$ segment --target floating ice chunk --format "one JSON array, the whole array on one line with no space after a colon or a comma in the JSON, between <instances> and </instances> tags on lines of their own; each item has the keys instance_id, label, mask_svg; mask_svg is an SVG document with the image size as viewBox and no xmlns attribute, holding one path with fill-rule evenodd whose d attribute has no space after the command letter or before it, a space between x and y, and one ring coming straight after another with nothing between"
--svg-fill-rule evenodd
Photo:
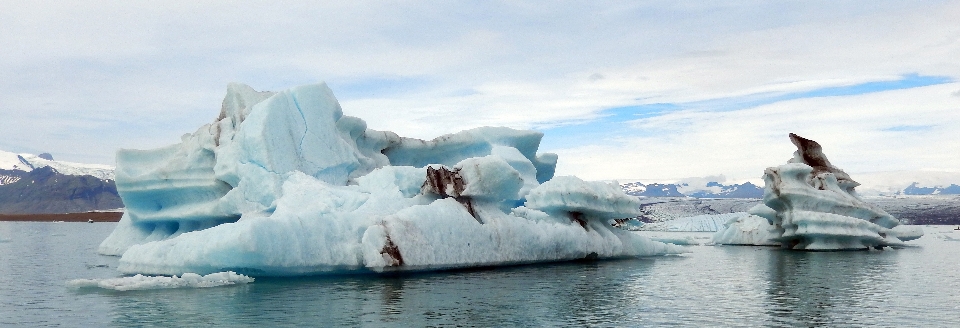
<instances>
[{"instance_id":1,"label":"floating ice chunk","mask_svg":"<svg viewBox=\"0 0 960 328\"><path fill-rule=\"evenodd\" d=\"M713 244L738 245L778 246L781 244L774 239L780 237L782 231L772 224L776 219L777 212L763 204L758 204L740 216L732 218L723 224L723 227L717 230L712 239Z\"/></svg>"},{"instance_id":2,"label":"floating ice chunk","mask_svg":"<svg viewBox=\"0 0 960 328\"><path fill-rule=\"evenodd\" d=\"M680 232L661 232L656 234L643 234L652 240L669 244L684 246L698 246L704 244L693 236L685 235Z\"/></svg>"},{"instance_id":3,"label":"floating ice chunk","mask_svg":"<svg viewBox=\"0 0 960 328\"><path fill-rule=\"evenodd\" d=\"M560 176L548 181L531 191L527 196L526 207L543 211L549 213L578 213L604 220L608 219L636 217L641 214L639 207L640 203L637 198L625 194L616 182L609 183L596 181L587 182L573 176Z\"/></svg>"},{"instance_id":4,"label":"floating ice chunk","mask_svg":"<svg viewBox=\"0 0 960 328\"><path fill-rule=\"evenodd\" d=\"M260 93L241 85L230 85L219 119L182 138L181 144L148 151L122 150L118 156L118 187L128 209L113 233L100 246L100 253L122 255L117 269L124 273L174 274L231 271L254 275L301 275L340 272L437 269L579 259L683 253L682 248L657 242L611 227L606 221L637 216L639 203L612 184L587 182L571 177L553 178L557 155L536 153L543 133L502 128L483 127L443 136L428 141L400 137L393 133L367 129L365 121L344 115L331 91L323 84L298 87L278 93Z\"/></svg>"},{"instance_id":5,"label":"floating ice chunk","mask_svg":"<svg viewBox=\"0 0 960 328\"><path fill-rule=\"evenodd\" d=\"M733 244L758 244L777 243L785 248L811 250L833 250L879 248L886 246L902 246L904 241L919 238L923 233L920 227L899 227L900 221L877 207L862 200L853 188L860 185L847 174L830 163L822 152L821 146L813 141L790 133L790 139L798 148L793 157L787 164L766 169L764 173L765 186L764 195L764 204L751 209L752 214L765 218L768 224L761 224L755 219L730 222L723 231L719 231L715 237L716 243Z\"/></svg>"},{"instance_id":6,"label":"floating ice chunk","mask_svg":"<svg viewBox=\"0 0 960 328\"><path fill-rule=\"evenodd\" d=\"M923 236L924 232L921 226L911 225L899 225L889 230L888 234L902 241L908 241L912 240L917 239Z\"/></svg>"},{"instance_id":7,"label":"floating ice chunk","mask_svg":"<svg viewBox=\"0 0 960 328\"><path fill-rule=\"evenodd\" d=\"M138 274L134 276L117 278L103 279L77 279L66 282L67 287L78 289L91 288L100 288L120 291L141 290L166 289L179 288L205 288L250 283L254 281L254 278L232 272L219 272L202 276L194 273L185 273L180 276L146 276Z\"/></svg>"},{"instance_id":8,"label":"floating ice chunk","mask_svg":"<svg viewBox=\"0 0 960 328\"><path fill-rule=\"evenodd\" d=\"M780 236L779 231L764 218L756 215L747 214L749 215L734 217L724 224L724 228L717 231L714 235L712 240L713 244L740 245L777 246L781 244L773 239Z\"/></svg>"}]
</instances>

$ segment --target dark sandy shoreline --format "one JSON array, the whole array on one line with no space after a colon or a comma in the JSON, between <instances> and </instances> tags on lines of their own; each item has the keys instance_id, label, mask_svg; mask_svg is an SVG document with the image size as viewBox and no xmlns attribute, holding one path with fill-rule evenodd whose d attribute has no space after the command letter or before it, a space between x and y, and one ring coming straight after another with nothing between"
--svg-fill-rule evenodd
<instances>
[{"instance_id":1,"label":"dark sandy shoreline","mask_svg":"<svg viewBox=\"0 0 960 328\"><path fill-rule=\"evenodd\" d=\"M95 222L118 222L123 214L122 212L87 212L83 213L46 214L0 214L0 221L43 222L54 222L58 221L69 222L87 222L91 220Z\"/></svg>"}]
</instances>

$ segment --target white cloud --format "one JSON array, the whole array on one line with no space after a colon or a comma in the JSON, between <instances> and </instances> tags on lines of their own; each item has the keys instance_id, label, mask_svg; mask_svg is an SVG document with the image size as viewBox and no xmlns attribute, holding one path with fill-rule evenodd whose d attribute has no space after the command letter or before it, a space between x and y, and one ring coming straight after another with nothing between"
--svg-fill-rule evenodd
<instances>
[{"instance_id":1,"label":"white cloud","mask_svg":"<svg viewBox=\"0 0 960 328\"><path fill-rule=\"evenodd\" d=\"M960 127L960 100L950 95L960 82L926 87L873 93L854 96L811 98L786 101L743 110L724 112L698 111L681 111L634 122L634 128L648 136L638 137L623 135L615 142L558 150L560 158L559 174L575 174L591 179L639 178L668 180L691 176L722 174L735 178L760 177L764 168L785 163L795 149L786 136L791 132L818 141L833 164L850 172L913 170L935 166L943 170L960 171L960 144L956 127ZM899 126L925 127L920 131L885 131Z\"/></svg>"},{"instance_id":2,"label":"white cloud","mask_svg":"<svg viewBox=\"0 0 960 328\"><path fill-rule=\"evenodd\" d=\"M341 97L345 112L368 120L370 127L425 138L482 125L504 125L520 128L593 118L603 109L649 103L673 103L743 96L768 92L792 92L898 78L905 74L948 76L960 81L960 25L953 23L960 13L956 2L855 2L835 1L688 3L661 2L623 3L586 2L545 5L538 3L497 3L269 2L257 3L170 1L149 5L118 2L31 2L27 4L0 3L0 83L0 150L34 152L47 151L64 160L111 163L116 147L150 148L170 143L216 116L227 82L245 82L259 89L275 90L325 79L333 86L380 78L417 78L423 85L396 93ZM847 151L862 144L837 137L838 131L848 131L849 140L871 139L875 144L892 144L905 148L872 156L886 160L851 161L853 167L934 167L958 170L956 157L928 155L931 146L906 143L918 139L937 139L942 149L956 149L955 133L940 127L954 119L949 111L926 120L906 114L871 116L868 109L827 114L789 107L807 102L812 106L871 104L871 108L934 107L927 99L904 97L882 103L880 94L832 99L798 100L729 113L681 112L637 122L643 130L659 131L659 137L627 138L628 131L610 131L627 147L600 144L561 151L561 171L597 178L702 176L723 173L732 178L784 161L792 151L784 136L789 129ZM886 125L928 125L936 119L935 127L927 131L877 132ZM824 125L811 116L833 115L831 123ZM722 151L734 146L750 146L749 151ZM960 97L934 97L946 105Z\"/></svg>"}]
</instances>

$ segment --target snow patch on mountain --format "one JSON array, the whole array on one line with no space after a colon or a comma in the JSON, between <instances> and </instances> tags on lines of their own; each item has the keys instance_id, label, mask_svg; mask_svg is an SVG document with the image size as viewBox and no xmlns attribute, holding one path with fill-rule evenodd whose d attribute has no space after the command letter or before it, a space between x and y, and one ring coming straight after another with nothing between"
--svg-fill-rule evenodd
<instances>
[{"instance_id":1,"label":"snow patch on mountain","mask_svg":"<svg viewBox=\"0 0 960 328\"><path fill-rule=\"evenodd\" d=\"M0 170L0 186L17 182L22 178L18 175L10 174L17 171Z\"/></svg>"},{"instance_id":2,"label":"snow patch on mountain","mask_svg":"<svg viewBox=\"0 0 960 328\"><path fill-rule=\"evenodd\" d=\"M61 174L78 176L85 175L90 175L102 180L114 180L114 167L109 165L80 163L52 160L53 157L48 154L44 154L36 155L23 153L19 154L0 150L0 170L21 171L28 172L41 167L49 167ZM0 173L0 185L16 182L20 178L10 175Z\"/></svg>"}]
</instances>

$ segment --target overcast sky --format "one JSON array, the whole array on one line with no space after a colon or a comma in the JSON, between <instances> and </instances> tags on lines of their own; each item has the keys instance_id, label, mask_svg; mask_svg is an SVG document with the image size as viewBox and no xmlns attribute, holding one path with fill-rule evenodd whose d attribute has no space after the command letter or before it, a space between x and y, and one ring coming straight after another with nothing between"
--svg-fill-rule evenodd
<instances>
[{"instance_id":1,"label":"overcast sky","mask_svg":"<svg viewBox=\"0 0 960 328\"><path fill-rule=\"evenodd\" d=\"M424 139L488 124L544 131L541 151L559 153L558 174L572 174L588 179L669 179L723 174L731 179L760 178L765 167L783 164L795 149L786 136L790 131L819 142L833 163L849 172L909 170L960 171L960 1L853 1L555 2L483 1L443 2L330 1L328 5L304 1L237 4L233 1L160 1L136 6L122 2L0 1L0 150L30 153L51 152L58 160L112 164L117 148L153 148L171 144L217 117L228 82L241 82L260 90L277 90L326 80L347 114L365 119L371 128Z\"/></svg>"}]
</instances>

